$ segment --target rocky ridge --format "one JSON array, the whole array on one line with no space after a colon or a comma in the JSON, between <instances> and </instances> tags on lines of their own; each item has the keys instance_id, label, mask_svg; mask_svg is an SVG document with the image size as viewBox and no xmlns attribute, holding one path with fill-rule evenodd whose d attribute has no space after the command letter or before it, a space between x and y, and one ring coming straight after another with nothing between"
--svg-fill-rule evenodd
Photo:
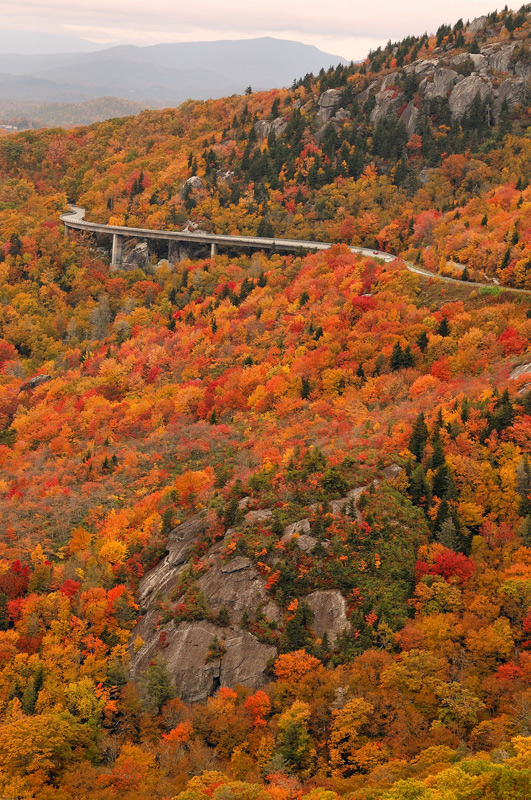
<instances>
[{"instance_id":1,"label":"rocky ridge","mask_svg":"<svg viewBox=\"0 0 531 800\"><path fill-rule=\"evenodd\" d=\"M503 40L486 44L478 52L434 52L436 57L419 60L381 76L367 77L358 76L358 80L350 84L348 92L334 88L328 89L316 98L311 109L301 109L311 114L315 140L321 142L328 126L332 125L336 131L352 118L347 106L351 101L362 107L373 97L374 106L370 113L370 121L373 126L389 118L404 122L409 138L418 131L419 123L429 104L435 101L448 103L452 122L460 121L470 113L477 98L487 105L487 112L493 123L498 123L505 103L510 110L527 103L530 96L531 60L519 42ZM272 120L259 119L255 124L255 131L260 142L273 133L278 137L286 130L286 121L281 117ZM469 33L480 33L485 27L486 18L478 18L468 26ZM413 97L409 96L414 85Z\"/></svg>"},{"instance_id":2,"label":"rocky ridge","mask_svg":"<svg viewBox=\"0 0 531 800\"><path fill-rule=\"evenodd\" d=\"M180 698L188 702L203 701L220 687L240 684L257 689L269 680L268 669L277 652L276 646L260 640L246 629L245 616L259 607L267 622L282 623L283 612L268 596L265 580L248 557L228 554L235 530L229 527L223 538L213 543L201 560L203 568L197 579L197 586L211 613L208 619L165 620L161 609L166 605L178 603L183 599L182 582L190 568L192 549L209 531L205 515L199 513L177 527L170 533L165 558L143 577L138 588L137 597L142 615L133 631L130 643L132 679L140 682L147 668L158 657L164 660ZM312 628L315 636L322 639L326 632L329 643L333 645L337 637L349 628L345 598L336 590L319 590L305 596L304 601L313 614ZM311 526L309 517L285 526L282 541L285 546L295 545L302 553L312 552L319 540L310 534ZM362 521L357 504L367 485L351 490L345 497L330 502L330 511L334 516L347 512ZM273 517L271 509L256 509L245 512L245 524L252 527ZM401 473L401 467L393 465L383 471L383 478L391 480ZM239 504L241 512L245 511L251 498L243 498ZM325 540L320 542L325 549L331 545ZM309 511L317 511L319 506L315 503Z\"/></svg>"}]
</instances>

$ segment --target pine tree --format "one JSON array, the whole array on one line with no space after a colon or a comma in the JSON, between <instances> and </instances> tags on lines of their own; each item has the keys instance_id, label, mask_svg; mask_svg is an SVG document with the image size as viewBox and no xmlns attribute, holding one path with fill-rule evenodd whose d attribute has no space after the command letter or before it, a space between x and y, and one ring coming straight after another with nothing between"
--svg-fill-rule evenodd
<instances>
[{"instance_id":1,"label":"pine tree","mask_svg":"<svg viewBox=\"0 0 531 800\"><path fill-rule=\"evenodd\" d=\"M390 366L393 371L397 371L401 369L402 365L403 353L402 348L399 342L397 342L394 347L390 360Z\"/></svg>"},{"instance_id":2,"label":"pine tree","mask_svg":"<svg viewBox=\"0 0 531 800\"><path fill-rule=\"evenodd\" d=\"M419 336L417 340L417 345L422 352L425 352L428 346L429 342L427 334L424 330Z\"/></svg>"},{"instance_id":3,"label":"pine tree","mask_svg":"<svg viewBox=\"0 0 531 800\"><path fill-rule=\"evenodd\" d=\"M449 335L451 330L448 321L447 317L443 317L436 331L438 335L445 337Z\"/></svg>"},{"instance_id":4,"label":"pine tree","mask_svg":"<svg viewBox=\"0 0 531 800\"><path fill-rule=\"evenodd\" d=\"M425 420L424 414L421 412L418 416L415 422L409 443L409 451L415 456L417 461L420 462L423 458L428 437L428 429Z\"/></svg>"}]
</instances>

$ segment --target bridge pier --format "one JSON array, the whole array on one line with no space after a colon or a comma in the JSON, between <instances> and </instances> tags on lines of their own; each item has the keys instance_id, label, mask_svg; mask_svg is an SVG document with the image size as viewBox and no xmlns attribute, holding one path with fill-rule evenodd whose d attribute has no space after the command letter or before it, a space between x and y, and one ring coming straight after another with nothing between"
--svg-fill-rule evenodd
<instances>
[{"instance_id":1,"label":"bridge pier","mask_svg":"<svg viewBox=\"0 0 531 800\"><path fill-rule=\"evenodd\" d=\"M213 242L211 245L211 258L214 258L218 253L218 246L217 244Z\"/></svg>"},{"instance_id":2,"label":"bridge pier","mask_svg":"<svg viewBox=\"0 0 531 800\"><path fill-rule=\"evenodd\" d=\"M111 262L111 267L117 269L121 269L121 264L123 248L123 236L115 233L113 235L112 251Z\"/></svg>"}]
</instances>

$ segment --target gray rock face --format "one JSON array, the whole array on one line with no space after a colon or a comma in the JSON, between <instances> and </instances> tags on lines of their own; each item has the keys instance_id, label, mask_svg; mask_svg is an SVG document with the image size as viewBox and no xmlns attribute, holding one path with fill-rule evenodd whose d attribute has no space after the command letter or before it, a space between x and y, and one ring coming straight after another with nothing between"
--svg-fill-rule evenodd
<instances>
[{"instance_id":1,"label":"gray rock face","mask_svg":"<svg viewBox=\"0 0 531 800\"><path fill-rule=\"evenodd\" d=\"M315 119L315 124L319 127L324 126L334 115L334 110L340 105L342 93L337 89L329 89L320 96L318 101L319 109L316 114Z\"/></svg>"},{"instance_id":2,"label":"gray rock face","mask_svg":"<svg viewBox=\"0 0 531 800\"><path fill-rule=\"evenodd\" d=\"M485 27L487 23L487 16L481 16L474 19L468 26L468 32L475 35L482 31Z\"/></svg>"},{"instance_id":3,"label":"gray rock face","mask_svg":"<svg viewBox=\"0 0 531 800\"><path fill-rule=\"evenodd\" d=\"M310 532L310 523L309 519L304 519L288 525L285 529L284 534L282 541L288 543L292 539L295 534L302 534L300 533L309 534Z\"/></svg>"},{"instance_id":4,"label":"gray rock face","mask_svg":"<svg viewBox=\"0 0 531 800\"><path fill-rule=\"evenodd\" d=\"M163 595L176 581L186 561L192 546L204 530L204 521L201 515L196 515L177 527L170 533L167 547L168 551L167 556L142 578L137 591L137 595L141 608L145 607L148 600L152 600L156 595Z\"/></svg>"},{"instance_id":5,"label":"gray rock face","mask_svg":"<svg viewBox=\"0 0 531 800\"><path fill-rule=\"evenodd\" d=\"M434 72L439 63L438 59L434 59L430 60L424 60L414 63L414 71L416 75L421 75L430 72Z\"/></svg>"},{"instance_id":6,"label":"gray rock face","mask_svg":"<svg viewBox=\"0 0 531 800\"><path fill-rule=\"evenodd\" d=\"M254 689L258 688L268 682L265 673L268 662L276 653L276 648L261 643L247 631L236 631L220 628L207 622L184 622L176 627L172 621L161 630L165 635L164 647L160 649L158 635L147 642L132 658L131 674L134 680L141 680L143 674L155 656L163 659L180 698L189 703L204 701L220 687L231 687L239 683ZM221 659L208 660L209 649L216 638L224 643L225 653Z\"/></svg>"},{"instance_id":7,"label":"gray rock face","mask_svg":"<svg viewBox=\"0 0 531 800\"><path fill-rule=\"evenodd\" d=\"M492 82L488 79L474 73L456 84L451 93L449 100L450 108L453 120L459 119L465 115L471 107L478 92L483 102L492 91Z\"/></svg>"},{"instance_id":8,"label":"gray rock face","mask_svg":"<svg viewBox=\"0 0 531 800\"><path fill-rule=\"evenodd\" d=\"M175 264L192 257L197 256L198 249L198 245L176 240L170 240L168 247L168 260L170 264Z\"/></svg>"},{"instance_id":9,"label":"gray rock face","mask_svg":"<svg viewBox=\"0 0 531 800\"><path fill-rule=\"evenodd\" d=\"M382 81L381 88L382 90L386 90L396 85L398 74L396 71L385 76Z\"/></svg>"},{"instance_id":10,"label":"gray rock face","mask_svg":"<svg viewBox=\"0 0 531 800\"><path fill-rule=\"evenodd\" d=\"M524 62L519 60L515 65L514 70L516 75L523 78L528 82L531 77L531 64Z\"/></svg>"},{"instance_id":11,"label":"gray rock face","mask_svg":"<svg viewBox=\"0 0 531 800\"><path fill-rule=\"evenodd\" d=\"M321 94L318 103L320 108L333 108L337 107L340 103L342 94L341 90L337 89L330 89Z\"/></svg>"},{"instance_id":12,"label":"gray rock face","mask_svg":"<svg viewBox=\"0 0 531 800\"><path fill-rule=\"evenodd\" d=\"M302 552L306 553L310 553L314 549L318 542L316 538L304 534L299 536L296 543L298 548Z\"/></svg>"},{"instance_id":13,"label":"gray rock face","mask_svg":"<svg viewBox=\"0 0 531 800\"><path fill-rule=\"evenodd\" d=\"M317 111L315 118L315 123L319 128L324 130L328 122L332 119L334 112L333 108L322 108Z\"/></svg>"},{"instance_id":14,"label":"gray rock face","mask_svg":"<svg viewBox=\"0 0 531 800\"><path fill-rule=\"evenodd\" d=\"M337 132L343 125L346 122L350 119L350 112L340 107L336 112L333 117L329 118L317 131L314 138L319 144L323 138L328 125L332 125ZM322 119L321 111L329 112L329 109L323 109L316 114L315 121L318 122Z\"/></svg>"},{"instance_id":15,"label":"gray rock face","mask_svg":"<svg viewBox=\"0 0 531 800\"><path fill-rule=\"evenodd\" d=\"M377 87L378 83L377 81L373 81L369 86L357 95L357 103L362 107L367 100L371 91Z\"/></svg>"},{"instance_id":16,"label":"gray rock face","mask_svg":"<svg viewBox=\"0 0 531 800\"><path fill-rule=\"evenodd\" d=\"M281 117L274 119L271 126L272 131L277 137L282 135L285 131L287 127L287 122Z\"/></svg>"},{"instance_id":17,"label":"gray rock face","mask_svg":"<svg viewBox=\"0 0 531 800\"><path fill-rule=\"evenodd\" d=\"M326 633L331 644L335 643L336 637L350 626L346 614L346 604L344 599L339 591L331 590L313 592L304 600L313 613L314 617L312 626L316 635L321 639Z\"/></svg>"},{"instance_id":18,"label":"gray rock face","mask_svg":"<svg viewBox=\"0 0 531 800\"><path fill-rule=\"evenodd\" d=\"M333 119L333 123L337 123L339 125L343 124L349 120L351 116L349 111L343 108L339 108L336 112Z\"/></svg>"},{"instance_id":19,"label":"gray rock face","mask_svg":"<svg viewBox=\"0 0 531 800\"><path fill-rule=\"evenodd\" d=\"M509 380L516 380L520 378L530 376L531 374L531 363L527 363L521 365L517 367L511 372L509 376Z\"/></svg>"},{"instance_id":20,"label":"gray rock face","mask_svg":"<svg viewBox=\"0 0 531 800\"><path fill-rule=\"evenodd\" d=\"M271 121L263 119L257 121L254 125L254 130L258 139L262 141L268 137L271 130Z\"/></svg>"},{"instance_id":21,"label":"gray rock face","mask_svg":"<svg viewBox=\"0 0 531 800\"><path fill-rule=\"evenodd\" d=\"M403 472L403 468L397 464L392 464L383 470L383 475L384 479L388 480L392 480L396 478Z\"/></svg>"},{"instance_id":22,"label":"gray rock face","mask_svg":"<svg viewBox=\"0 0 531 800\"><path fill-rule=\"evenodd\" d=\"M432 100L439 97L447 97L450 91L454 86L460 77L458 73L453 70L444 68L437 68L433 75L433 81L426 85L424 93L425 99Z\"/></svg>"},{"instance_id":23,"label":"gray rock face","mask_svg":"<svg viewBox=\"0 0 531 800\"><path fill-rule=\"evenodd\" d=\"M509 79L502 82L497 92L493 107L493 112L496 123L499 119L503 102L506 101L510 109L525 103L527 92L527 82L521 77Z\"/></svg>"},{"instance_id":24,"label":"gray rock face","mask_svg":"<svg viewBox=\"0 0 531 800\"><path fill-rule=\"evenodd\" d=\"M410 101L404 110L400 118L401 121L405 124L408 137L411 137L416 131L420 110L415 106L414 101Z\"/></svg>"},{"instance_id":25,"label":"gray rock face","mask_svg":"<svg viewBox=\"0 0 531 800\"><path fill-rule=\"evenodd\" d=\"M246 515L246 520L249 524L253 524L266 521L270 519L274 515L270 509L259 509L257 510L249 511Z\"/></svg>"},{"instance_id":26,"label":"gray rock face","mask_svg":"<svg viewBox=\"0 0 531 800\"><path fill-rule=\"evenodd\" d=\"M374 125L392 115L397 113L403 103L403 95L401 92L397 94L396 90L392 89L381 91L376 95L376 105L371 114L371 120Z\"/></svg>"},{"instance_id":27,"label":"gray rock face","mask_svg":"<svg viewBox=\"0 0 531 800\"><path fill-rule=\"evenodd\" d=\"M137 242L137 240L131 239L125 241L121 264L121 268L125 270L132 270L138 268L143 269L150 263L150 256L147 242Z\"/></svg>"},{"instance_id":28,"label":"gray rock face","mask_svg":"<svg viewBox=\"0 0 531 800\"><path fill-rule=\"evenodd\" d=\"M268 138L268 137L272 131L277 137L283 134L287 127L287 122L281 117L279 117L274 120L259 120L255 123L254 128L258 139L262 141Z\"/></svg>"},{"instance_id":29,"label":"gray rock face","mask_svg":"<svg viewBox=\"0 0 531 800\"><path fill-rule=\"evenodd\" d=\"M185 192L184 191L185 187L189 186L192 190L199 190L203 188L203 183L202 179L198 176L193 176L187 179L181 188L181 193Z\"/></svg>"},{"instance_id":30,"label":"gray rock face","mask_svg":"<svg viewBox=\"0 0 531 800\"><path fill-rule=\"evenodd\" d=\"M487 51L488 64L491 69L498 72L505 73L510 72L511 59L513 50L516 46L516 42L514 42L503 46L496 50ZM486 48L482 49L482 53L488 49Z\"/></svg>"},{"instance_id":31,"label":"gray rock face","mask_svg":"<svg viewBox=\"0 0 531 800\"><path fill-rule=\"evenodd\" d=\"M204 595L210 608L218 610L223 606L228 607L232 624L239 623L244 611L249 610L253 611L259 603L267 603L267 596L263 581L249 559L242 557L238 557L228 562L223 562L219 554L215 553L209 557L209 569L199 578L198 585Z\"/></svg>"},{"instance_id":32,"label":"gray rock face","mask_svg":"<svg viewBox=\"0 0 531 800\"><path fill-rule=\"evenodd\" d=\"M253 611L261 603L266 618L277 621L280 617L279 608L267 597L264 582L248 558L237 556L228 561L222 561L221 554L224 545L220 541L211 547L205 559L207 568L196 581L210 609L215 613L225 606L229 610L230 627L221 627L208 621L186 621L176 625L172 620L160 628L159 602L179 602L172 595L187 564L191 549L205 530L205 519L199 513L170 532L167 556L145 576L140 583L137 594L141 610L146 613L138 622L131 634L131 678L139 681L152 660L158 656L165 660L180 697L188 702L204 701L218 686L233 686L238 682L255 689L265 683L267 662L277 653L274 647L262 644L248 632L237 627L245 610ZM226 650L221 660L208 661L208 652L216 637L223 642ZM135 654L133 644L138 636L145 643Z\"/></svg>"},{"instance_id":33,"label":"gray rock face","mask_svg":"<svg viewBox=\"0 0 531 800\"><path fill-rule=\"evenodd\" d=\"M488 67L488 57L484 54L461 53L451 58L450 63L455 66L459 66L468 61L472 62L475 71L482 71Z\"/></svg>"}]
</instances>

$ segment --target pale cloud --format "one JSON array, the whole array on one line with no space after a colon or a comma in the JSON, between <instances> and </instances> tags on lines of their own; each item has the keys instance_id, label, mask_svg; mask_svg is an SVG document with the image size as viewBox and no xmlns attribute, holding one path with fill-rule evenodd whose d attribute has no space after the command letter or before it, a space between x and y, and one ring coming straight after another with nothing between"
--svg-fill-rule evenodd
<instances>
[{"instance_id":1,"label":"pale cloud","mask_svg":"<svg viewBox=\"0 0 531 800\"><path fill-rule=\"evenodd\" d=\"M12 0L0 5L0 27L6 29L22 29L46 32L75 34L98 42L125 42L137 44L149 44L165 41L194 41L251 37L268 35L303 41L347 58L361 58L371 49L390 39L394 41L407 35L435 31L439 25L463 17L465 21L490 11L492 4L483 0L447 0L443 7L420 0L374 0L370 3L359 0L287 0L270 0L266 3L249 4L243 0L199 0L196 4L179 0L100 0Z\"/></svg>"}]
</instances>

